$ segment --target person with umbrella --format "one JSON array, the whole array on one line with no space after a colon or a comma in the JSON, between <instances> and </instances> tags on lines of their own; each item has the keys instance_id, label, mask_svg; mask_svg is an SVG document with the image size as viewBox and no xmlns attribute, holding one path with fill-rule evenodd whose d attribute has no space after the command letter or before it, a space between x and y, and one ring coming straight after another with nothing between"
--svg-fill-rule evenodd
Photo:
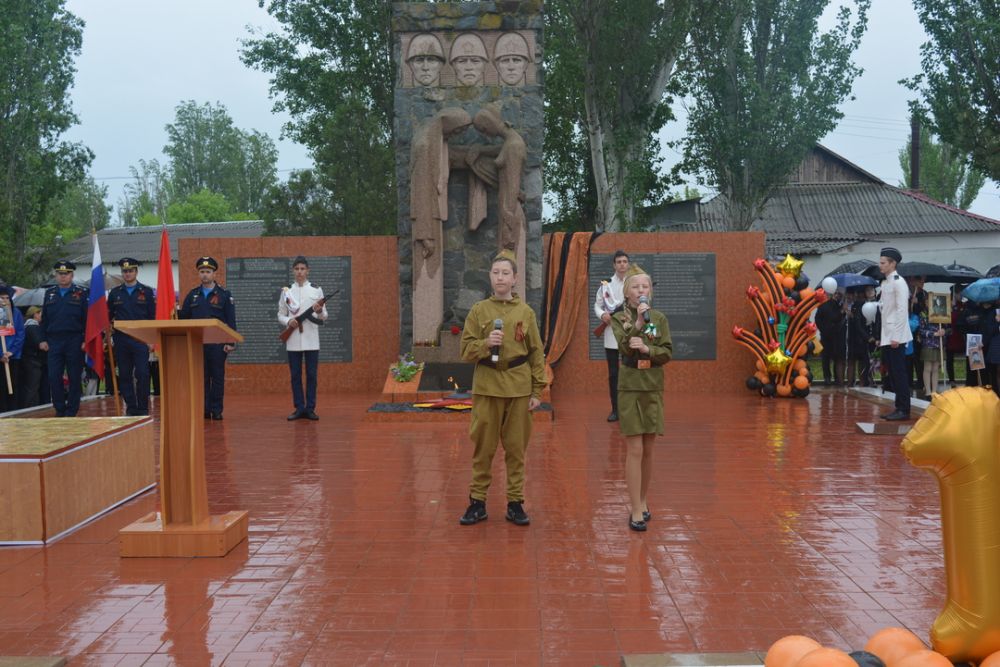
<instances>
[{"instance_id":1,"label":"person with umbrella","mask_svg":"<svg viewBox=\"0 0 1000 667\"><path fill-rule=\"evenodd\" d=\"M0 281L0 338L3 342L0 354L0 399L0 413L15 410L18 406L17 393L19 386L19 367L24 338L24 321L20 311L13 307L11 302L14 292L13 288Z\"/></svg>"},{"instance_id":2,"label":"person with umbrella","mask_svg":"<svg viewBox=\"0 0 1000 667\"><path fill-rule=\"evenodd\" d=\"M985 327L988 337L984 337L984 347L986 351L987 374L989 382L995 392L1000 397L1000 387L998 383L1000 379L1000 306L992 309L992 317L987 317ZM987 304L986 309L991 305L995 306L996 304Z\"/></svg>"},{"instance_id":3,"label":"person with umbrella","mask_svg":"<svg viewBox=\"0 0 1000 667\"><path fill-rule=\"evenodd\" d=\"M879 263L880 270L885 277L881 295L881 344L883 351L883 358L887 360L892 383L895 394L895 410L881 417L890 421L908 420L910 415L910 392L905 355L905 345L913 339L909 326L909 289L895 269L902 258L901 252L894 247L884 247L881 252Z\"/></svg>"}]
</instances>

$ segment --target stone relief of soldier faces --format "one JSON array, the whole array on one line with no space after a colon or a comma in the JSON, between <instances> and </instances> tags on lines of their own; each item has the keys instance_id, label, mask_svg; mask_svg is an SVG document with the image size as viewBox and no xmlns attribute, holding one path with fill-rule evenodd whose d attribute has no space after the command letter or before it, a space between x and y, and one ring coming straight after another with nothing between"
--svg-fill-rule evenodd
<instances>
[{"instance_id":1,"label":"stone relief of soldier faces","mask_svg":"<svg viewBox=\"0 0 1000 667\"><path fill-rule=\"evenodd\" d=\"M403 39L406 66L401 73L402 86L431 88L461 86L503 85L513 87L522 86L535 80L535 60L532 56L534 36L529 32L483 33L468 32L459 34L451 44L446 57L443 36L435 33L419 33Z\"/></svg>"}]
</instances>

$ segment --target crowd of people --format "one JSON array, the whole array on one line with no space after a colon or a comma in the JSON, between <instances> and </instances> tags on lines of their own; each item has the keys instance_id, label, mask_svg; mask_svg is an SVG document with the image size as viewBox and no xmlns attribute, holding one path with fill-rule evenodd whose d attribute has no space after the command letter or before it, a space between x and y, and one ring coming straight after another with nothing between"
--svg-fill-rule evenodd
<instances>
[{"instance_id":1,"label":"crowd of people","mask_svg":"<svg viewBox=\"0 0 1000 667\"><path fill-rule=\"evenodd\" d=\"M963 285L951 286L949 300L937 295L938 303L932 304L924 276L887 278L879 294L872 285L837 290L826 302L817 308L815 319L821 342L820 358L824 384L836 386L875 386L881 381L886 390L896 392L896 384L924 399L937 391L943 363L948 386L992 386L996 391L1000 358L1000 304L970 301L962 298ZM884 303L887 286L895 293L905 286L904 304L909 340L903 340L903 370L898 381L893 378L881 339L884 320ZM969 334L981 335L982 346L970 350L966 341ZM967 355L970 351L981 354L986 368L975 370L976 361ZM869 310L875 315L869 319L864 315L866 302L882 306ZM950 311L941 322L941 311L950 300ZM889 276L897 275L894 264ZM890 254L895 255L899 252L888 247ZM906 333L900 333L899 338L907 339Z\"/></svg>"}]
</instances>

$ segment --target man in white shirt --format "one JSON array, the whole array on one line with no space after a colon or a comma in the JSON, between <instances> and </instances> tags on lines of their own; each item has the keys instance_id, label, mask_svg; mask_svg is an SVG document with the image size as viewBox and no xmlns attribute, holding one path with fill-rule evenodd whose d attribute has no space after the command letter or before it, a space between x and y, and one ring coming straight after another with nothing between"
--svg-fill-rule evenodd
<instances>
[{"instance_id":1,"label":"man in white shirt","mask_svg":"<svg viewBox=\"0 0 1000 667\"><path fill-rule=\"evenodd\" d=\"M287 417L288 421L302 419L319 420L315 412L318 362L320 344L318 326L329 317L324 304L324 294L320 287L312 285L308 280L309 266L305 257L299 256L293 260L293 273L295 281L289 288L283 288L279 299L278 320L283 327L291 327L293 331L285 343L290 370L293 399L295 411ZM302 384L302 368L305 361L306 377L305 393ZM309 313L301 322L297 319L304 313Z\"/></svg>"},{"instance_id":2,"label":"man in white shirt","mask_svg":"<svg viewBox=\"0 0 1000 667\"><path fill-rule=\"evenodd\" d=\"M910 388L906 362L905 345L913 339L909 326L909 306L910 296L907 284L896 271L897 265L902 259L901 253L895 248L887 247L881 250L879 267L884 277L881 294L881 344L884 358L887 362L893 390L895 394L895 411L881 416L885 420L895 421L908 420L910 415Z\"/></svg>"},{"instance_id":3,"label":"man in white shirt","mask_svg":"<svg viewBox=\"0 0 1000 667\"><path fill-rule=\"evenodd\" d=\"M629 267L629 258L625 251L618 249L613 256L614 275L607 281L603 281L597 291L594 306L595 315L603 322L595 331L595 335L603 335L604 345L608 368L609 386L612 411L607 417L607 421L612 422L618 421L617 406L618 382L619 356L618 345L610 326L611 315L623 302L623 282Z\"/></svg>"}]
</instances>

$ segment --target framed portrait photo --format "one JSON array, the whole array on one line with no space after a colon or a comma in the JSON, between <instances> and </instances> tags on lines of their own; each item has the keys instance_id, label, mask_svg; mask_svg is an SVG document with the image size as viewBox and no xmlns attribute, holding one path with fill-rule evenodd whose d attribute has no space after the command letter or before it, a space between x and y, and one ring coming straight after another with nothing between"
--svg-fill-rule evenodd
<instances>
[{"instance_id":1,"label":"framed portrait photo","mask_svg":"<svg viewBox=\"0 0 1000 667\"><path fill-rule=\"evenodd\" d=\"M928 322L936 324L951 324L951 295L948 293L936 293L932 292L928 294Z\"/></svg>"}]
</instances>

